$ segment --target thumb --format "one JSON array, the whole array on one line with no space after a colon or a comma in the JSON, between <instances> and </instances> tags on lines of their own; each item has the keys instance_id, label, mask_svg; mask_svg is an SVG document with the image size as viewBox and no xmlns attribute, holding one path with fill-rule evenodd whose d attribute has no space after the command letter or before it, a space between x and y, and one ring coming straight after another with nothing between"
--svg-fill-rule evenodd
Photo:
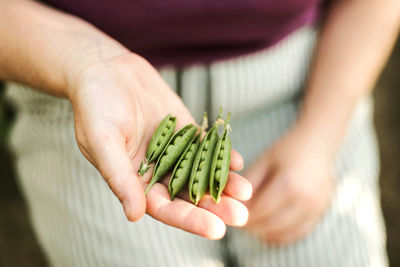
<instances>
[{"instance_id":1,"label":"thumb","mask_svg":"<svg viewBox=\"0 0 400 267\"><path fill-rule=\"evenodd\" d=\"M246 171L244 175L244 177L248 178L252 185L254 193L258 191L261 186L266 182L265 179L268 175L269 167L268 154L264 152L254 163L252 163Z\"/></svg>"},{"instance_id":2,"label":"thumb","mask_svg":"<svg viewBox=\"0 0 400 267\"><path fill-rule=\"evenodd\" d=\"M118 132L104 136L100 142L96 142L96 146L93 147L96 166L114 194L116 195L122 204L126 215L129 221L137 221L145 214L146 208L146 201L143 189L138 177L133 169L133 165L126 149L126 145L125 138Z\"/></svg>"}]
</instances>

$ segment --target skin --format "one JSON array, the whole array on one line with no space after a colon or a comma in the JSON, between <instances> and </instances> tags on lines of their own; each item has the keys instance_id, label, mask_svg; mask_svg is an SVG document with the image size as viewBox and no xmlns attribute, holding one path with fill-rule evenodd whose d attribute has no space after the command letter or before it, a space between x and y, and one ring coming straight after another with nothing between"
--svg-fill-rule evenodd
<instances>
[{"instance_id":1,"label":"skin","mask_svg":"<svg viewBox=\"0 0 400 267\"><path fill-rule=\"evenodd\" d=\"M156 184L145 198L144 191L150 181L152 169L147 172L143 178L139 178L137 173L140 163L144 158L147 145L159 123L168 113L179 114L177 129L195 121L180 99L147 61L138 55L129 51L114 40L83 20L47 7L37 2L26 0L0 0L0 79L20 82L33 86L42 92L69 99L73 108L77 143L82 153L97 169L121 203L129 221L137 221L146 213L158 220L167 224L210 239L222 238L226 230L226 225L242 226L247 222L248 210L240 201L250 199L252 192L251 184L242 176L232 173L230 185L227 189L223 204L217 205L206 197L197 207L185 200L185 195L171 202L166 185ZM231 170L240 170L243 166L243 159L237 152L232 151L234 159L231 164Z\"/></svg>"},{"instance_id":2,"label":"skin","mask_svg":"<svg viewBox=\"0 0 400 267\"><path fill-rule=\"evenodd\" d=\"M254 187L254 197L247 203L250 213L247 229L266 242L281 244L292 243L310 233L321 218L328 207L334 191L334 178L332 172L333 159L345 133L349 119L357 102L370 92L393 46L400 23L400 2L396 0L348 0L344 1L333 1L322 29L307 87L304 102L298 120L285 136L264 153L245 173L245 177L249 177Z\"/></svg>"},{"instance_id":3,"label":"skin","mask_svg":"<svg viewBox=\"0 0 400 267\"><path fill-rule=\"evenodd\" d=\"M128 219L134 221L138 219L146 212L157 219L173 226L213 239L220 238L225 230L225 225L243 225L247 218L247 210L237 201L250 199L251 188L244 178L231 171L225 191L226 195L217 206L209 196L204 197L196 208L185 200L185 196L170 202L166 186L157 183L145 200L142 187L149 181L149 175L139 181L135 174L145 151L145 142L149 140L159 121L168 113L180 114L180 126L193 121L189 113L177 96L170 90L157 73L142 57L128 51L115 41L80 19L47 8L37 3L25 0L0 0L0 37L0 78L29 84L44 92L70 99L74 110L77 141L82 152L100 172L124 206ZM288 243L296 241L311 231L328 206L334 187L334 181L331 172L333 158L345 132L350 115L359 99L370 91L393 45L399 24L400 2L396 0L335 0L330 8L320 38L306 93L304 105L297 122L290 131L251 166L246 173L256 192L252 201L245 202L251 213L247 229L263 240L274 243ZM231 170L238 170L244 164L239 154L232 150Z\"/></svg>"}]
</instances>

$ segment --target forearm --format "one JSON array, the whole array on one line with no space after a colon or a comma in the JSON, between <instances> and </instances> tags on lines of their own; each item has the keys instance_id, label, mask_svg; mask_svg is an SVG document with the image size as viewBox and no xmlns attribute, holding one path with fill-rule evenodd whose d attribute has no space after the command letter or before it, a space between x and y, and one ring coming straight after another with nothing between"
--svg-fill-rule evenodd
<instances>
[{"instance_id":1,"label":"forearm","mask_svg":"<svg viewBox=\"0 0 400 267\"><path fill-rule=\"evenodd\" d=\"M344 1L336 1L330 9L321 33L307 87L304 101L297 125L307 136L320 144L324 149L334 153L341 141L346 129L348 121L358 100L370 92L373 87L390 52L395 41L400 21L400 6L398 0L348 0Z\"/></svg>"},{"instance_id":2,"label":"forearm","mask_svg":"<svg viewBox=\"0 0 400 267\"><path fill-rule=\"evenodd\" d=\"M0 8L1 12L0 21L0 79L20 82L28 84L38 89L57 96L67 97L71 81L84 67L100 60L113 57L126 52L124 47L91 25L76 17L54 10L34 1L26 0L0 0Z\"/></svg>"}]
</instances>

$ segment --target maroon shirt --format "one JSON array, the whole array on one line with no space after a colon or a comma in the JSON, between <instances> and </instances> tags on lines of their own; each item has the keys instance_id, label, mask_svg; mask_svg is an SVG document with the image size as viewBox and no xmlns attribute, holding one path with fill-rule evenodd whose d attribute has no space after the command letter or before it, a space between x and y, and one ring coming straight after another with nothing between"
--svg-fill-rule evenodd
<instances>
[{"instance_id":1,"label":"maroon shirt","mask_svg":"<svg viewBox=\"0 0 400 267\"><path fill-rule=\"evenodd\" d=\"M200 62L204 63L216 60L240 55L268 47L274 44L293 31L306 24L314 22L320 12L322 0L112 0L43 0L49 4L59 9L76 15L90 22L120 42L132 51L141 55L157 66L167 64L182 65Z\"/></svg>"}]
</instances>

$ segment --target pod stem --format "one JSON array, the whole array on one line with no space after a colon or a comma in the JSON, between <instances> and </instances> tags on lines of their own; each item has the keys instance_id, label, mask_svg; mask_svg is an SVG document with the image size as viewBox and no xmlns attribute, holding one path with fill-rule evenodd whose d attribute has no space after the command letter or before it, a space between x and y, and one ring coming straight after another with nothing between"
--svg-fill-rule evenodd
<instances>
[{"instance_id":1,"label":"pod stem","mask_svg":"<svg viewBox=\"0 0 400 267\"><path fill-rule=\"evenodd\" d=\"M228 133L231 132L230 122L231 112L228 112L228 114L224 122L224 127L226 131L227 129Z\"/></svg>"},{"instance_id":2,"label":"pod stem","mask_svg":"<svg viewBox=\"0 0 400 267\"><path fill-rule=\"evenodd\" d=\"M224 124L223 114L223 110L222 105L219 110L219 114L218 117L217 117L215 122L214 125L219 126Z\"/></svg>"},{"instance_id":3,"label":"pod stem","mask_svg":"<svg viewBox=\"0 0 400 267\"><path fill-rule=\"evenodd\" d=\"M143 161L142 161L139 168L138 172L139 176L143 176L146 171L147 173L147 170L151 167L146 163L144 162L147 160Z\"/></svg>"},{"instance_id":4,"label":"pod stem","mask_svg":"<svg viewBox=\"0 0 400 267\"><path fill-rule=\"evenodd\" d=\"M202 124L200 129L202 130L200 131L205 131L208 127L208 116L207 112L204 112L203 115L203 119Z\"/></svg>"}]
</instances>

